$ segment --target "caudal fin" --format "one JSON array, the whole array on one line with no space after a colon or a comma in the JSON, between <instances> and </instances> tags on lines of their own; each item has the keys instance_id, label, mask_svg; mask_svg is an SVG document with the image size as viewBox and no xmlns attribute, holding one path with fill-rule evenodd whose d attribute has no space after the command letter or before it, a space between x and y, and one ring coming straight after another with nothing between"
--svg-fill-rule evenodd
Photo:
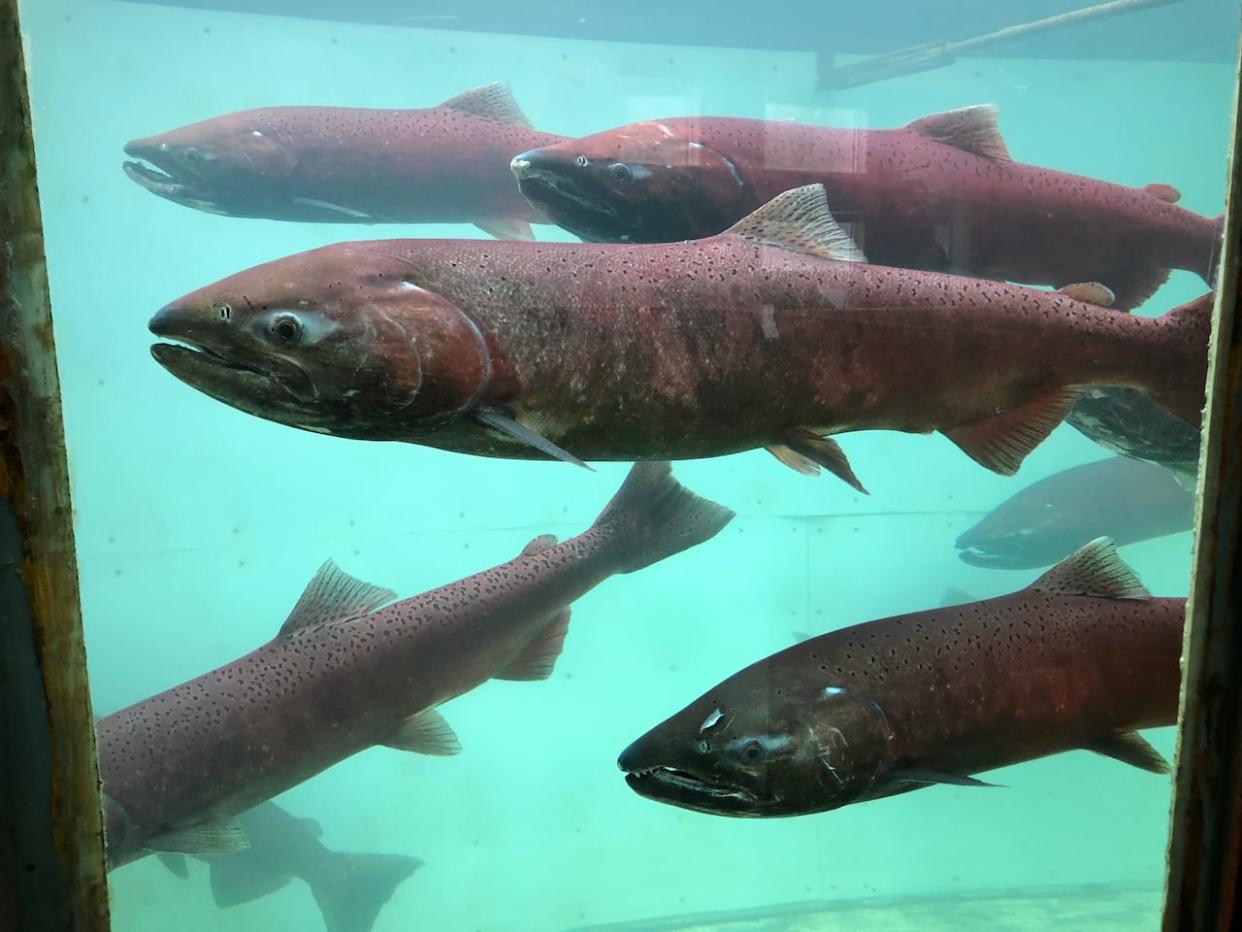
<instances>
[{"instance_id":1,"label":"caudal fin","mask_svg":"<svg viewBox=\"0 0 1242 932\"><path fill-rule=\"evenodd\" d=\"M622 554L619 572L633 572L710 539L735 516L732 510L695 495L673 479L669 462L644 462L635 465L618 491L596 520L596 526L612 528L617 537L617 545Z\"/></svg>"},{"instance_id":2,"label":"caudal fin","mask_svg":"<svg viewBox=\"0 0 1242 932\"><path fill-rule=\"evenodd\" d=\"M371 932L380 911L396 890L423 863L416 858L394 855L336 853L331 868L311 883L311 890L323 916L327 932Z\"/></svg>"},{"instance_id":3,"label":"caudal fin","mask_svg":"<svg viewBox=\"0 0 1242 932\"><path fill-rule=\"evenodd\" d=\"M1205 389L1209 340L1214 302L1214 293L1209 293L1171 310L1158 319L1169 332L1169 338L1183 347L1183 364L1167 368L1158 375L1159 380L1149 390L1154 401L1196 429L1201 429L1202 413L1205 401Z\"/></svg>"}]
</instances>

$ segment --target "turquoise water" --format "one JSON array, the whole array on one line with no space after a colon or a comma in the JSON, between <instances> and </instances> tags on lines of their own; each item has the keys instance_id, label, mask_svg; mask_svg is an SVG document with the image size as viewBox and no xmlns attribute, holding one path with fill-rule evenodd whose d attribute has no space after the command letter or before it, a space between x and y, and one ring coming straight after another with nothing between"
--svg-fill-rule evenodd
<instances>
[{"instance_id":1,"label":"turquoise water","mask_svg":"<svg viewBox=\"0 0 1242 932\"><path fill-rule=\"evenodd\" d=\"M123 142L219 113L272 104L427 107L485 81L506 80L536 128L576 136L647 117L711 113L883 128L975 102L997 102L1008 148L1019 160L1128 184L1173 183L1187 208L1210 215L1221 211L1232 67L1220 64L971 58L947 69L834 94L816 92L812 54L616 44L346 25L80 0L42 0L25 4L36 136L75 508L88 657L96 714L106 714L239 656L271 637L318 566L330 556L354 575L409 596L510 558L537 533L575 534L589 524L627 469L606 463L593 474L562 465L477 459L410 445L358 443L304 433L242 415L177 382L150 358L146 319L170 298L260 261L334 241L385 236L482 236L471 226L372 227L289 224L200 214L150 196L120 172ZM614 762L626 744L725 676L792 641L793 630L816 632L936 604L951 585L982 599L1022 587L1038 573L972 569L955 556L953 538L1026 482L1101 456L1098 447L1062 426L1011 480L983 471L943 438L867 432L842 439L869 498L830 478L800 478L761 452L675 465L684 484L740 513L717 539L639 574L613 578L579 601L558 671L547 683L491 682L442 708L465 748L458 758L430 758L379 748L353 757L279 798L291 812L318 819L331 849L412 854L426 862L382 911L375 930L545 930L674 912L739 909L772 902L1090 883L1161 884L1170 781L1082 751L995 772L1003 792L941 787L802 819L755 821L715 818L658 805L630 792ZM202 864L183 882L149 858L110 875L117 930L321 929L317 907L301 883L224 913L213 905ZM1192 538L1183 534L1124 548L1123 555L1155 594L1185 595ZM1203 292L1198 277L1180 271L1141 311L1153 315ZM1167 756L1174 742L1171 728L1148 735ZM548 226L538 237L573 239Z\"/></svg>"}]
</instances>

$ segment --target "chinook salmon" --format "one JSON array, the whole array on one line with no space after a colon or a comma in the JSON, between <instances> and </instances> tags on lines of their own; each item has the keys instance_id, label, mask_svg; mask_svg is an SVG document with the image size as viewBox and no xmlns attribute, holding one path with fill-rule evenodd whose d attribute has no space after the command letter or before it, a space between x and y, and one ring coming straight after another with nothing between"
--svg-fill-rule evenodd
<instances>
[{"instance_id":1,"label":"chinook salmon","mask_svg":"<svg viewBox=\"0 0 1242 932\"><path fill-rule=\"evenodd\" d=\"M488 84L426 109L401 110L303 106L256 109L223 115L126 144L125 152L135 160L124 163L125 174L147 190L184 206L228 216L336 223L471 223L499 238L531 239L530 222L546 222L518 193L507 165L514 154L533 146L550 145L564 138L533 130L505 84Z\"/></svg>"},{"instance_id":2,"label":"chinook salmon","mask_svg":"<svg viewBox=\"0 0 1242 932\"><path fill-rule=\"evenodd\" d=\"M1120 546L1192 529L1194 495L1184 489L1170 471L1158 465L1125 457L1116 457L1070 468L1043 478L1008 498L956 539L960 559L971 565L1003 569L1024 569L1051 565L1096 537L1107 536Z\"/></svg>"},{"instance_id":3,"label":"chinook salmon","mask_svg":"<svg viewBox=\"0 0 1242 932\"><path fill-rule=\"evenodd\" d=\"M1152 598L1106 540L1091 543L1019 592L985 601L892 617L849 627L791 646L732 675L632 744L618 759L629 786L643 797L704 813L748 817L790 816L826 811L935 784L984 785L974 774L1070 750L1088 749L1156 773L1168 772L1168 764L1135 730L1174 724L1178 708L1184 598Z\"/></svg>"},{"instance_id":4,"label":"chinook salmon","mask_svg":"<svg viewBox=\"0 0 1242 932\"><path fill-rule=\"evenodd\" d=\"M1178 192L1166 185L1131 188L1012 161L997 128L995 106L981 105L929 116L894 130L839 129L780 121L717 117L678 118L637 123L516 155L511 165L522 193L554 222L588 241L670 242L718 234L784 190L821 182L837 216L874 263L1058 287L1077 282L1100 281L1114 292L1118 308L1137 307L1165 281L1171 268L1192 270L1209 281L1221 231L1218 222L1177 207Z\"/></svg>"},{"instance_id":5,"label":"chinook salmon","mask_svg":"<svg viewBox=\"0 0 1242 932\"><path fill-rule=\"evenodd\" d=\"M720 236L682 244L638 246L419 239L343 243L262 264L189 294L160 310L149 326L164 341L151 347L157 361L194 388L249 413L303 429L355 439L408 441L465 453L518 458L557 456L572 461L700 458L765 447L802 473L824 468L862 489L833 434L860 429L939 430L982 465L1007 475L1060 421L1086 385L1118 384L1142 387L1188 422L1198 423L1203 397L1211 296L1151 320L1085 303L1109 296L1100 285L1078 285L1055 294L988 281L866 265L829 213L821 186L788 191Z\"/></svg>"},{"instance_id":6,"label":"chinook salmon","mask_svg":"<svg viewBox=\"0 0 1242 932\"><path fill-rule=\"evenodd\" d=\"M314 819L296 817L270 801L241 814L238 821L251 847L235 853L203 856L208 863L213 900L218 907L226 908L256 900L282 889L296 877L307 883L321 912L327 932L371 932L381 910L399 886L423 864L417 858L395 855L346 853L330 850L320 841L322 830ZM159 854L160 860L179 877L189 877L184 854Z\"/></svg>"},{"instance_id":7,"label":"chinook salmon","mask_svg":"<svg viewBox=\"0 0 1242 932\"><path fill-rule=\"evenodd\" d=\"M115 868L155 850L219 855L247 847L247 840L237 815L375 744L430 754L456 754L458 739L434 708L490 679L535 680L549 677L566 635L570 603L612 574L633 572L713 537L732 517L732 511L691 494L673 479L667 462L638 464L589 530L561 544L548 534L533 541L514 561L380 609L393 593L351 578L329 563L315 576L274 639L238 660L101 719L97 726L99 762L104 794L109 868Z\"/></svg>"}]
</instances>

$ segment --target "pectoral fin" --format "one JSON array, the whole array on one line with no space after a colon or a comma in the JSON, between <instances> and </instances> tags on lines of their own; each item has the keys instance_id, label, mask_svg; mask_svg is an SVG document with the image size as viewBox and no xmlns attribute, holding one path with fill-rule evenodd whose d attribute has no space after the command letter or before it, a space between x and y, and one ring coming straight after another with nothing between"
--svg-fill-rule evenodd
<instances>
[{"instance_id":1,"label":"pectoral fin","mask_svg":"<svg viewBox=\"0 0 1242 932\"><path fill-rule=\"evenodd\" d=\"M829 437L822 437L808 429L798 429L788 436L784 444L770 446L766 449L781 462L803 475L818 475L821 467L862 493L869 494L854 473L843 450L837 442Z\"/></svg>"},{"instance_id":2,"label":"pectoral fin","mask_svg":"<svg viewBox=\"0 0 1242 932\"><path fill-rule=\"evenodd\" d=\"M590 466L541 435L508 416L493 409L478 409L472 413L476 420L493 429L503 433L553 458L594 471Z\"/></svg>"},{"instance_id":3,"label":"pectoral fin","mask_svg":"<svg viewBox=\"0 0 1242 932\"><path fill-rule=\"evenodd\" d=\"M411 716L404 720L395 735L383 743L387 747L435 756L451 756L461 752L461 745L455 733L442 716L433 709L426 709Z\"/></svg>"},{"instance_id":4,"label":"pectoral fin","mask_svg":"<svg viewBox=\"0 0 1242 932\"><path fill-rule=\"evenodd\" d=\"M160 852L175 852L198 855L229 854L247 850L252 846L237 817L232 817L173 830L153 836L145 846L150 850Z\"/></svg>"},{"instance_id":5,"label":"pectoral fin","mask_svg":"<svg viewBox=\"0 0 1242 932\"><path fill-rule=\"evenodd\" d=\"M890 773L888 781L927 784L938 784L973 787L1000 787L1001 785L990 783L968 776L917 770L898 770Z\"/></svg>"}]
</instances>

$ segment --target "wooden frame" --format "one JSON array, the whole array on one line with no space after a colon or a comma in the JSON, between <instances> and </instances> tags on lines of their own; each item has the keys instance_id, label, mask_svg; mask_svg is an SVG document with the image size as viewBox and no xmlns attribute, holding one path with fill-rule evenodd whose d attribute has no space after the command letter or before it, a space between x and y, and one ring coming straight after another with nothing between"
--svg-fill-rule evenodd
<instances>
[{"instance_id":1,"label":"wooden frame","mask_svg":"<svg viewBox=\"0 0 1242 932\"><path fill-rule=\"evenodd\" d=\"M0 1L0 239L0 528L0 928L33 932L102 932L109 927L103 836L93 723L85 665L69 487L24 59L16 0Z\"/></svg>"}]
</instances>

